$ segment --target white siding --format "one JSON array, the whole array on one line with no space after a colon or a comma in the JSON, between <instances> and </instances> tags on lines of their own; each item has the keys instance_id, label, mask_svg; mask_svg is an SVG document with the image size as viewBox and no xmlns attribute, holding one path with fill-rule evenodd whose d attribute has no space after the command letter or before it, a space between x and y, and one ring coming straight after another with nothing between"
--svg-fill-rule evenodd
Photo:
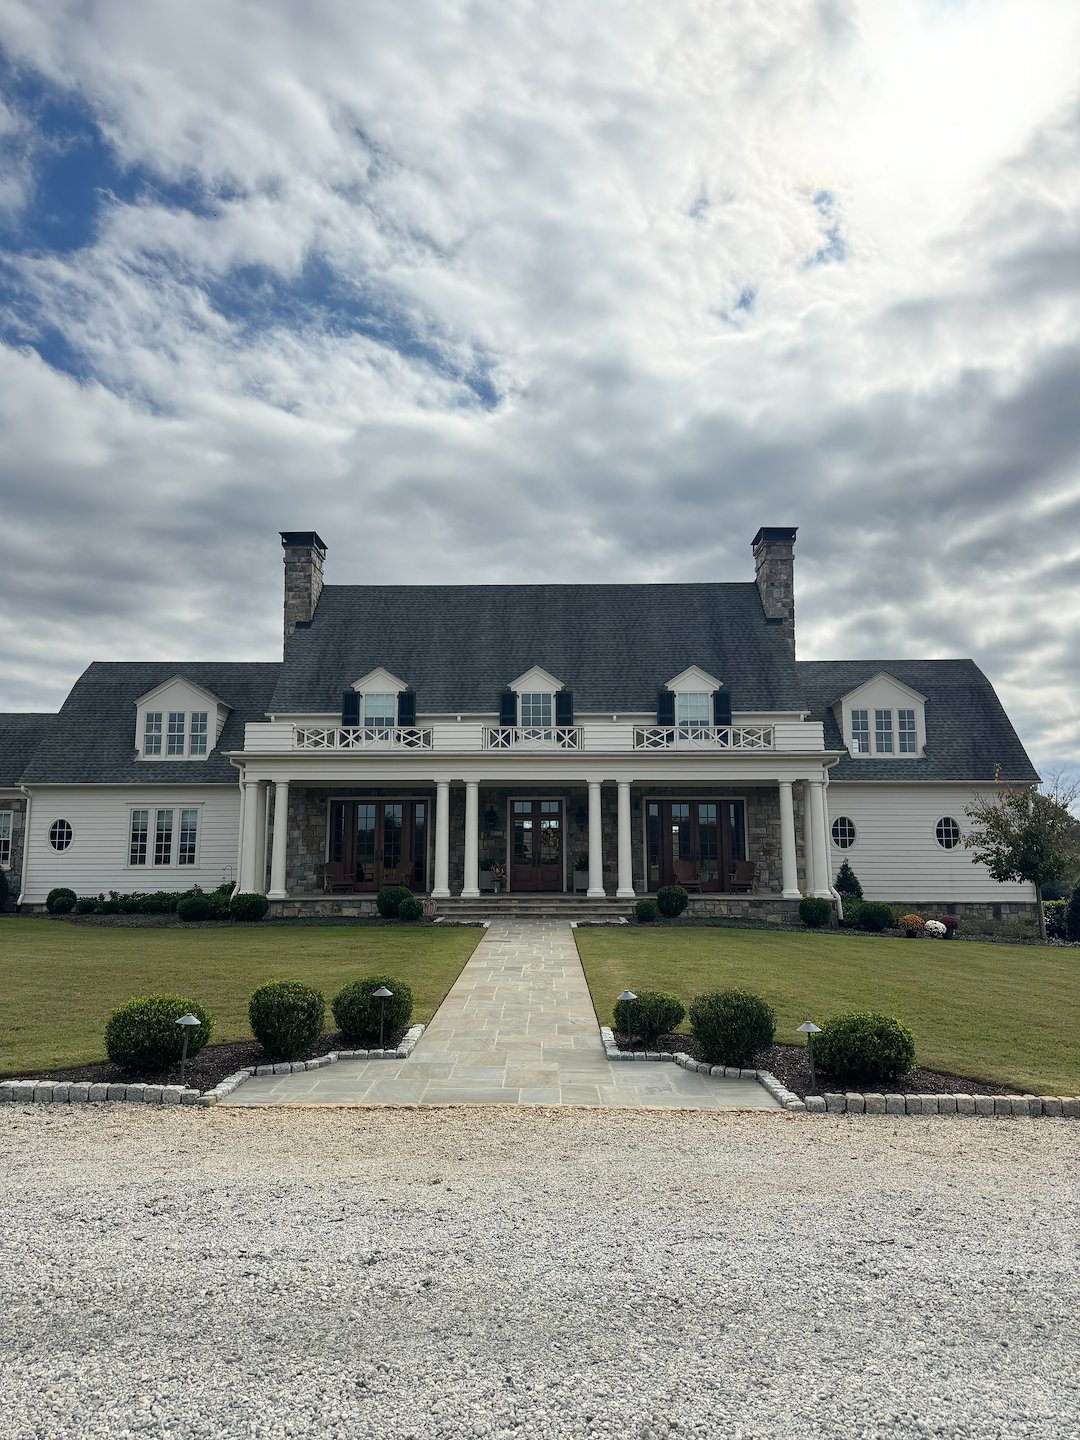
<instances>
[{"instance_id":1,"label":"white siding","mask_svg":"<svg viewBox=\"0 0 1080 1440\"><path fill-rule=\"evenodd\" d=\"M833 880L845 857L860 881L866 899L916 902L920 901L1000 903L1035 900L1034 886L1019 883L1001 884L992 880L985 868L972 862L972 852L960 845L950 851L942 848L934 837L938 819L951 815L966 836L971 827L964 810L977 794L992 793L993 786L981 790L958 783L898 785L833 781L828 788L829 828L838 816L848 816L857 827L856 843L843 851L830 841L830 875Z\"/></svg>"},{"instance_id":2,"label":"white siding","mask_svg":"<svg viewBox=\"0 0 1080 1440\"><path fill-rule=\"evenodd\" d=\"M67 886L81 896L116 891L186 890L197 884L209 890L235 877L238 840L239 797L237 786L175 786L164 787L100 786L42 788L34 791L28 849L26 903L41 904L52 887ZM152 833L154 808L198 807L200 814L196 866L129 866L130 812L133 808L149 808ZM49 828L58 818L69 821L74 833L71 847L59 854L49 844Z\"/></svg>"}]
</instances>

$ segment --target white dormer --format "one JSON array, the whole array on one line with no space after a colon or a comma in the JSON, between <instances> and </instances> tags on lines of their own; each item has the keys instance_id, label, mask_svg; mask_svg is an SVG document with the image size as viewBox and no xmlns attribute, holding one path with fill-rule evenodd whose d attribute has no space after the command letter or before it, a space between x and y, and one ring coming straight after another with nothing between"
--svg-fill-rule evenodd
<instances>
[{"instance_id":1,"label":"white dormer","mask_svg":"<svg viewBox=\"0 0 1080 1440\"><path fill-rule=\"evenodd\" d=\"M511 718L504 703L501 713L501 722L528 728L548 728L554 725L572 723L572 702L566 694L563 682L539 666L535 666L509 683L507 697L516 696L516 717ZM555 697L562 694L563 702L557 701ZM570 710L565 709L569 700Z\"/></svg>"},{"instance_id":2,"label":"white dormer","mask_svg":"<svg viewBox=\"0 0 1080 1440\"><path fill-rule=\"evenodd\" d=\"M352 682L351 688L359 696L355 718L349 715L348 722L368 729L382 729L396 726L399 722L400 696L409 689L407 683L381 666ZM416 722L413 718L408 720L409 725Z\"/></svg>"},{"instance_id":3,"label":"white dormer","mask_svg":"<svg viewBox=\"0 0 1080 1440\"><path fill-rule=\"evenodd\" d=\"M225 702L200 686L178 675L158 686L137 700L135 747L139 759L159 761L203 760L215 749L230 708Z\"/></svg>"},{"instance_id":4,"label":"white dormer","mask_svg":"<svg viewBox=\"0 0 1080 1440\"><path fill-rule=\"evenodd\" d=\"M926 745L925 696L887 673L881 672L835 702L833 708L846 745L853 758L916 759L924 754Z\"/></svg>"},{"instance_id":5,"label":"white dormer","mask_svg":"<svg viewBox=\"0 0 1080 1440\"><path fill-rule=\"evenodd\" d=\"M696 666L691 666L669 680L664 688L674 693L674 721L679 726L706 726L713 724L713 695L723 685L720 680Z\"/></svg>"}]
</instances>

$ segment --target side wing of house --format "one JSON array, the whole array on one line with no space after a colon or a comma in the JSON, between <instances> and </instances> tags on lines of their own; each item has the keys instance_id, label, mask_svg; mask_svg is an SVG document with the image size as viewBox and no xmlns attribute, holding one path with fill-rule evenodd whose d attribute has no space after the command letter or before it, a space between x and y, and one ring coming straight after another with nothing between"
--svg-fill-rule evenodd
<instances>
[{"instance_id":1,"label":"side wing of house","mask_svg":"<svg viewBox=\"0 0 1080 1440\"><path fill-rule=\"evenodd\" d=\"M8 881L9 905L13 905L19 898L23 885L27 817L29 798L20 781L27 765L56 717L50 714L23 712L0 714L0 867Z\"/></svg>"}]
</instances>

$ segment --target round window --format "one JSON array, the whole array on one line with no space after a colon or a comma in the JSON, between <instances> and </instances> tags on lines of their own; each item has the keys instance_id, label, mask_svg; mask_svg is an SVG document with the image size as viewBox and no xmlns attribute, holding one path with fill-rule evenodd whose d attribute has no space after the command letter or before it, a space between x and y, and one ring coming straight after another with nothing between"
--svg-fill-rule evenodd
<instances>
[{"instance_id":1,"label":"round window","mask_svg":"<svg viewBox=\"0 0 1080 1440\"><path fill-rule=\"evenodd\" d=\"M831 831L833 843L839 848L844 849L852 848L856 839L856 829L852 820L844 815L836 818L833 822Z\"/></svg>"},{"instance_id":2,"label":"round window","mask_svg":"<svg viewBox=\"0 0 1080 1440\"><path fill-rule=\"evenodd\" d=\"M55 851L61 852L66 850L71 845L73 837L73 829L68 821L61 819L54 822L50 827L49 836L50 844Z\"/></svg>"},{"instance_id":3,"label":"round window","mask_svg":"<svg viewBox=\"0 0 1080 1440\"><path fill-rule=\"evenodd\" d=\"M937 822L935 833L938 844L943 848L948 850L957 847L961 840L961 832L957 821L951 817L943 817Z\"/></svg>"}]
</instances>

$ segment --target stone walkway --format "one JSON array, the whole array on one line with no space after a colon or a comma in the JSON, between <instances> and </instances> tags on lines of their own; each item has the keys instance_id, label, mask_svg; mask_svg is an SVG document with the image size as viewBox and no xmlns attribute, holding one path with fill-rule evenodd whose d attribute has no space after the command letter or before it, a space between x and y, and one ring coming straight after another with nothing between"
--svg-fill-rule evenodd
<instances>
[{"instance_id":1,"label":"stone walkway","mask_svg":"<svg viewBox=\"0 0 1080 1440\"><path fill-rule=\"evenodd\" d=\"M408 1061L342 1061L322 1069L289 1075L253 1077L223 1103L234 1106L298 1104L444 1104L448 1103L609 1106L619 1108L778 1108L772 1097L756 1082L709 1078L672 1064L609 1062L605 1056L590 996L569 923L556 921L494 922L448 994Z\"/></svg>"}]
</instances>

